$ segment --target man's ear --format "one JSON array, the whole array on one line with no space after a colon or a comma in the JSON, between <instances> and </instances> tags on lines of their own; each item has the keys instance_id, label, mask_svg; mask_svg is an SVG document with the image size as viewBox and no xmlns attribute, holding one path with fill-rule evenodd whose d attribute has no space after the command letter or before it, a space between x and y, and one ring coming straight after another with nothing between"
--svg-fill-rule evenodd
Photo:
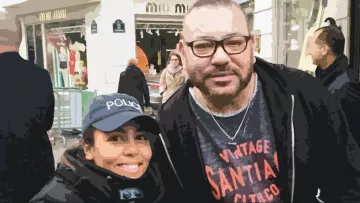
<instances>
[{"instance_id":1,"label":"man's ear","mask_svg":"<svg viewBox=\"0 0 360 203\"><path fill-rule=\"evenodd\" d=\"M94 159L93 154L93 147L88 144L82 144L82 145L84 152L86 161L87 160L93 161L92 160Z\"/></svg>"},{"instance_id":2,"label":"man's ear","mask_svg":"<svg viewBox=\"0 0 360 203\"><path fill-rule=\"evenodd\" d=\"M180 53L182 54L180 55L184 55L184 48L185 44L184 46L184 41L181 39L178 44L178 48Z\"/></svg>"}]
</instances>

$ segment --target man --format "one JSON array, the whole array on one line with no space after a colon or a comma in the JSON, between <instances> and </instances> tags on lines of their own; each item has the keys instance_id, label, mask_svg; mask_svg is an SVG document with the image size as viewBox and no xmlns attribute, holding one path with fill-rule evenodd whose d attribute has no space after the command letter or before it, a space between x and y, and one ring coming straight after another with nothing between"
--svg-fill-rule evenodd
<instances>
[{"instance_id":1,"label":"man","mask_svg":"<svg viewBox=\"0 0 360 203\"><path fill-rule=\"evenodd\" d=\"M311 57L313 62L317 67L315 72L316 76L321 82L341 104L347 118L350 130L359 144L360 144L360 127L359 123L360 117L360 83L357 81L355 72L348 68L348 58L344 55L345 39L340 27L336 25L335 19L328 18L324 21L329 21L330 25L322 27L315 31L311 39L309 40L308 53Z\"/></svg>"},{"instance_id":2,"label":"man","mask_svg":"<svg viewBox=\"0 0 360 203\"><path fill-rule=\"evenodd\" d=\"M0 91L1 95L0 108L0 202L10 203L27 202L48 182L53 175L55 169L52 148L47 133L51 128L53 123L54 109L54 98L51 80L49 73L45 70L36 66L32 63L23 59L18 53L22 35L20 23L16 18L6 13L0 14Z\"/></svg>"},{"instance_id":3,"label":"man","mask_svg":"<svg viewBox=\"0 0 360 203\"><path fill-rule=\"evenodd\" d=\"M138 100L143 111L145 108L150 106L150 99L149 88L144 74L141 70L141 69L137 67L137 62L135 59L131 59L128 64L128 66L120 75L118 86L118 90L117 93L121 93L130 95L134 97Z\"/></svg>"},{"instance_id":4,"label":"man","mask_svg":"<svg viewBox=\"0 0 360 203\"><path fill-rule=\"evenodd\" d=\"M321 191L320 199L327 203L356 202L360 200L353 174L355 169L350 168L346 154L348 132L344 118L331 96L319 82L306 73L277 64L272 64L254 56L253 45L253 38L250 34L244 12L237 4L229 0L198 0L184 17L183 38L179 46L190 80L172 96L159 110L159 120L169 148L169 154L185 192L184 199L191 198L191 202L263 202L308 203L318 202L316 195L319 187Z\"/></svg>"}]
</instances>

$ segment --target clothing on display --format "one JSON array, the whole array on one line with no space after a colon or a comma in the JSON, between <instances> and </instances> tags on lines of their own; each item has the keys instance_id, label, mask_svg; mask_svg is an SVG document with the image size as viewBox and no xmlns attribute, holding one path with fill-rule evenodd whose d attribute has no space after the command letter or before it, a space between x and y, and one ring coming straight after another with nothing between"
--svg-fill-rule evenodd
<instances>
[{"instance_id":1,"label":"clothing on display","mask_svg":"<svg viewBox=\"0 0 360 203\"><path fill-rule=\"evenodd\" d=\"M80 37L80 33L63 34L59 34L47 33L48 43L48 53L52 56L48 58L48 63L52 65L53 69L53 82L54 86L59 87L79 87L83 89L87 89L87 83L86 56L86 48L85 41ZM84 53L82 58L80 52Z\"/></svg>"}]
</instances>

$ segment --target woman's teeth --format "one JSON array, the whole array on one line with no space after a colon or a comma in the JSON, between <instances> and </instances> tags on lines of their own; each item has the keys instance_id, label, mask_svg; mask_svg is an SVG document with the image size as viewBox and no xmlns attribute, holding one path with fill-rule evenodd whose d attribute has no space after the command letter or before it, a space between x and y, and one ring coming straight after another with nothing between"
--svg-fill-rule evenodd
<instances>
[{"instance_id":1,"label":"woman's teeth","mask_svg":"<svg viewBox=\"0 0 360 203\"><path fill-rule=\"evenodd\" d=\"M121 165L121 169L127 172L129 172L134 173L138 171L139 167L139 165L127 165L123 164L125 165Z\"/></svg>"}]
</instances>

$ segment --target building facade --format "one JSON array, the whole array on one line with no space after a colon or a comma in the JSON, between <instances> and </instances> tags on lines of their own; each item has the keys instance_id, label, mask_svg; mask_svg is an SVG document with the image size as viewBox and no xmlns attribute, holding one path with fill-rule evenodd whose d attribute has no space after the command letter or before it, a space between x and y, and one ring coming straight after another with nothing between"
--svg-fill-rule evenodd
<instances>
[{"instance_id":1,"label":"building facade","mask_svg":"<svg viewBox=\"0 0 360 203\"><path fill-rule=\"evenodd\" d=\"M61 1L29 0L22 3L6 7L9 11L17 13L22 23L23 33L23 40L20 47L21 56L48 70L56 87L78 87L103 94L116 92L120 73L125 69L130 58L138 58L140 68L146 72L151 64L159 71L165 67L168 53L176 48L182 29L182 19L194 0L181 1L159 0L148 1L140 0L83 0L75 1L67 0Z\"/></svg>"},{"instance_id":2,"label":"building facade","mask_svg":"<svg viewBox=\"0 0 360 203\"><path fill-rule=\"evenodd\" d=\"M168 0L75 0L50 1L44 0L29 0L6 8L18 13L21 18L23 29L23 41L21 45L20 52L23 57L48 70L56 87L80 87L92 91L96 91L100 94L116 92L120 73L125 69L130 58L137 58L141 69L145 72L152 63L159 73L165 67L168 53L176 48L182 29L182 18L195 0L181 0L176 1ZM250 28L255 36L255 43L256 55L274 63L281 63L291 67L314 72L315 67L311 62L310 57L305 57L305 47L308 37L318 28L325 25L324 20L328 17L333 17L342 28L346 39L345 55L350 56L350 35L357 36L350 28L350 7L356 0L239 0L235 1L245 8L249 22ZM350 61L360 63L351 56ZM353 53L357 50L355 45Z\"/></svg>"}]
</instances>

